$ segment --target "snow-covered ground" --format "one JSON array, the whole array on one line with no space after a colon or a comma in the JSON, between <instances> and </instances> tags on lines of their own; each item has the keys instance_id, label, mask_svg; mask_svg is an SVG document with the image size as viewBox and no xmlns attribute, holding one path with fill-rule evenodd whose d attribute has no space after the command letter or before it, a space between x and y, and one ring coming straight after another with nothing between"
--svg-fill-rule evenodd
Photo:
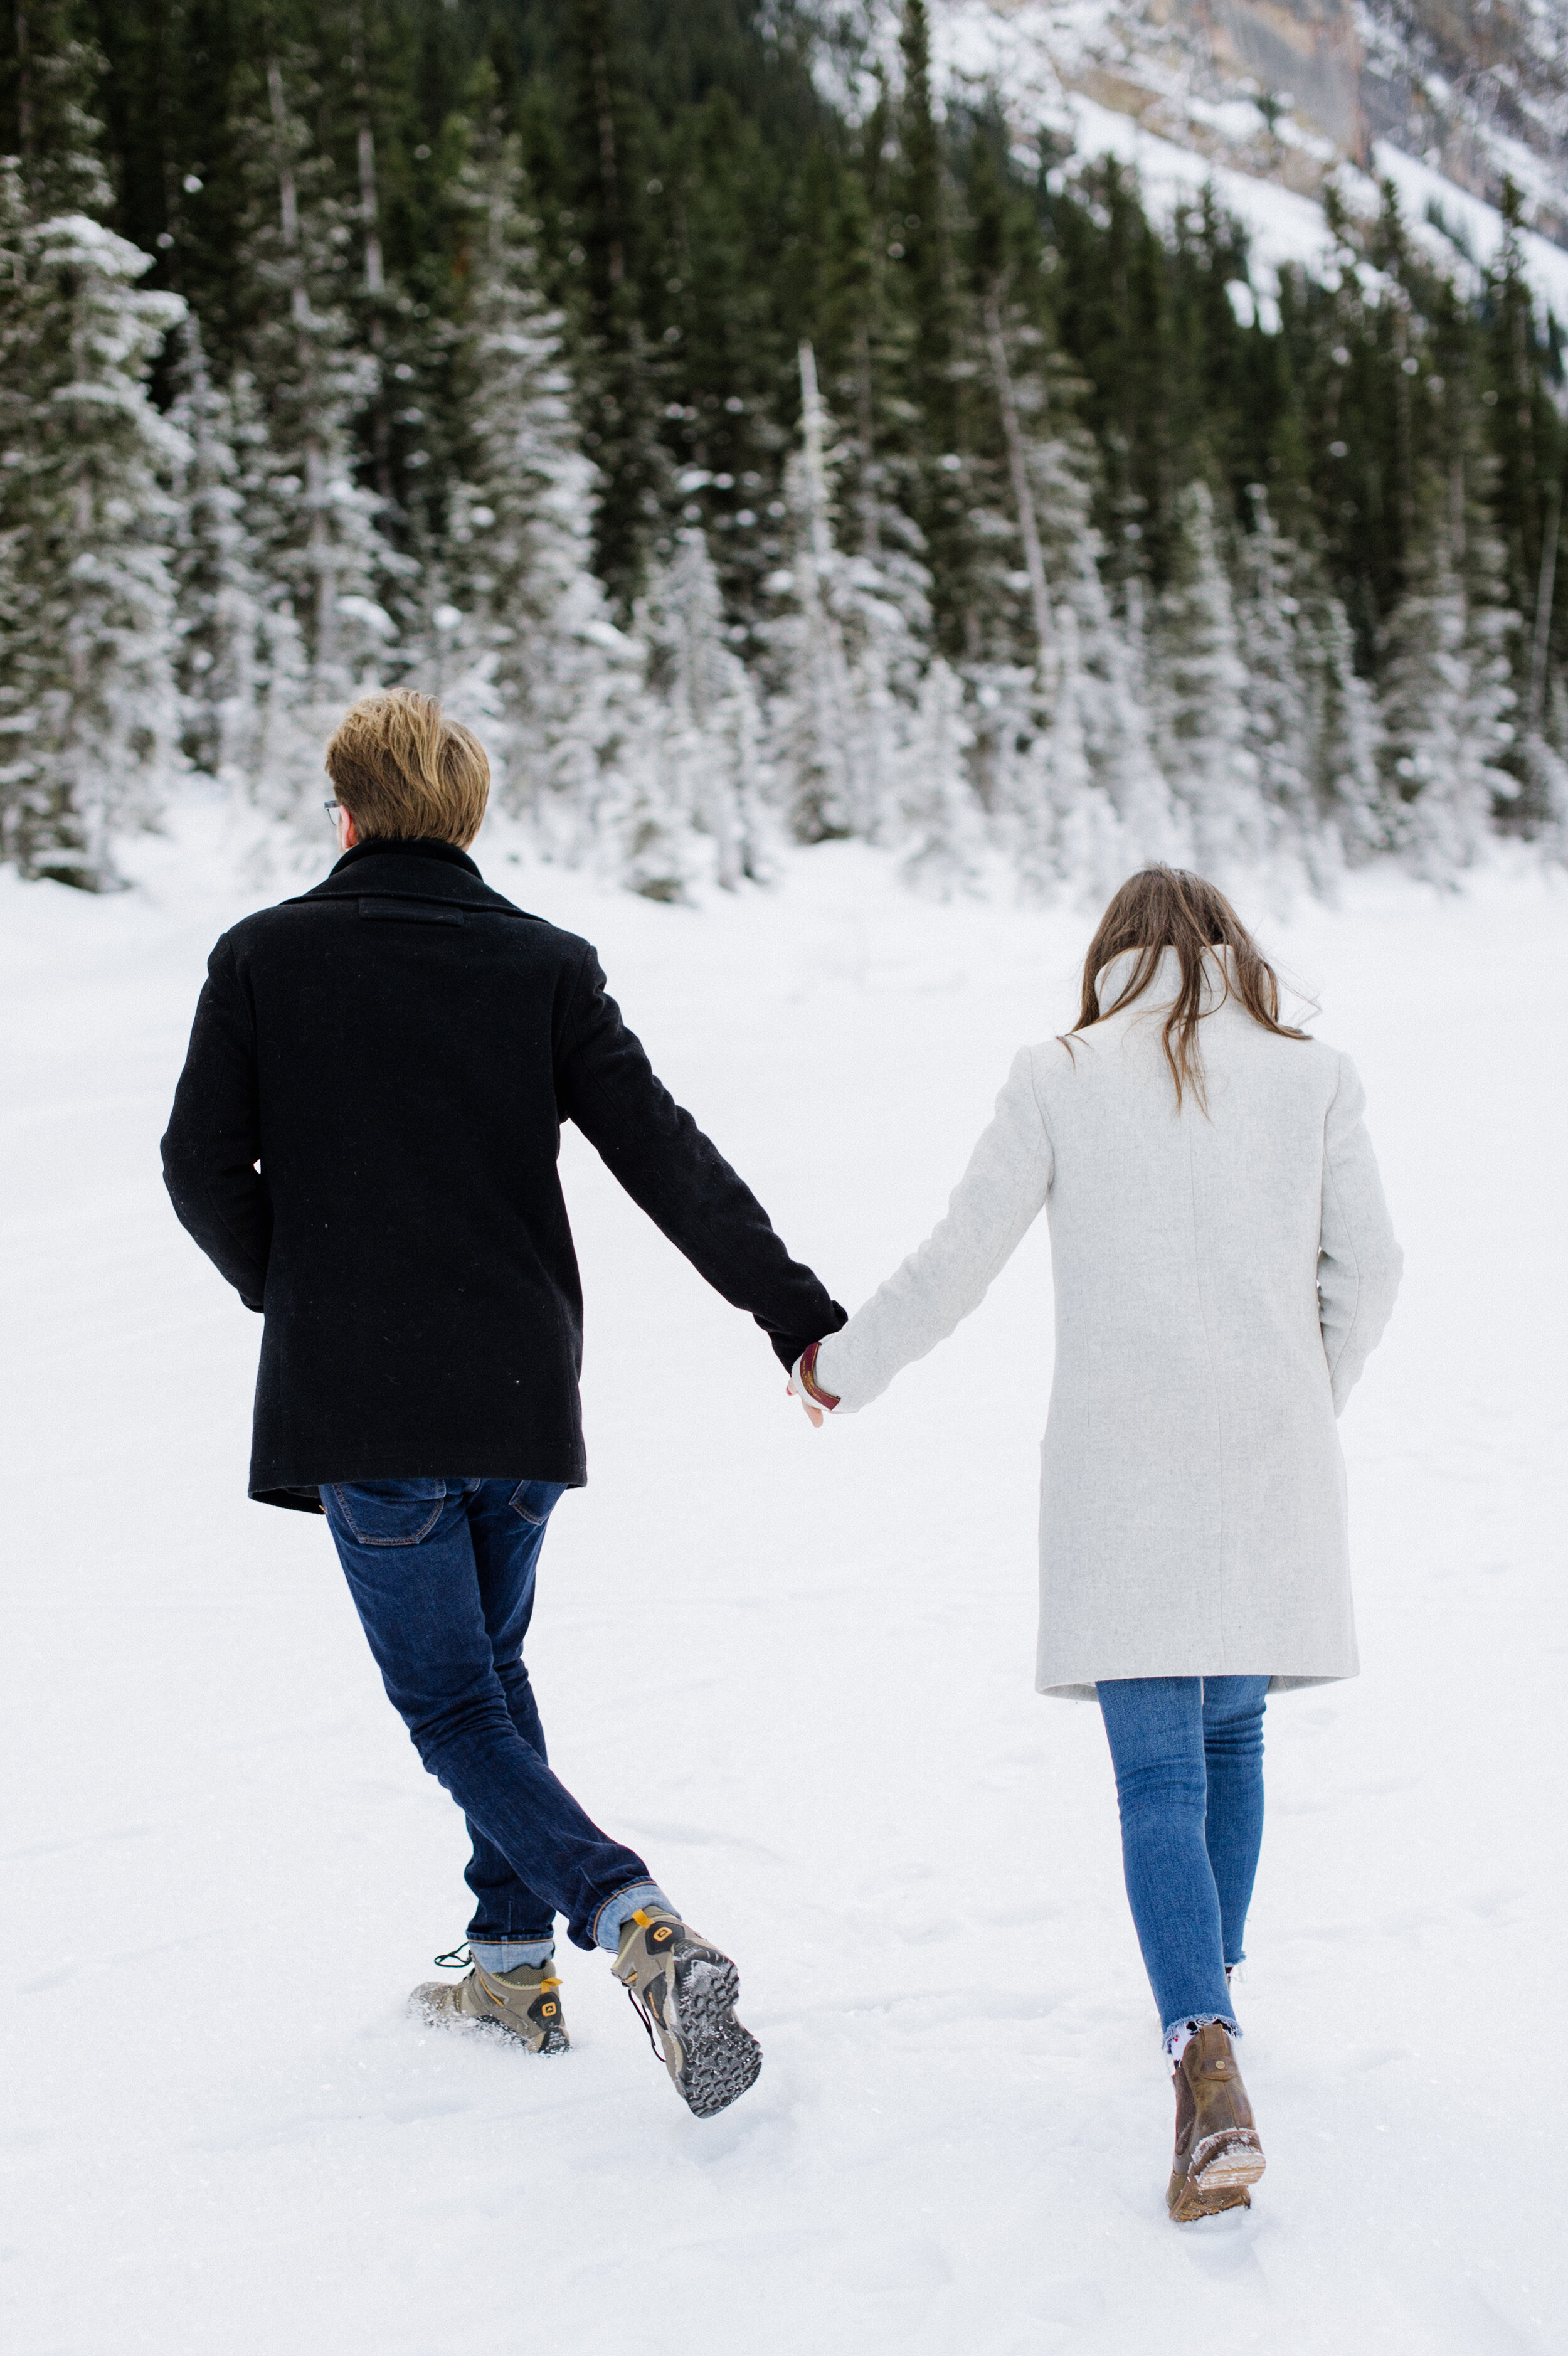
<instances>
[{"instance_id":1,"label":"snow-covered ground","mask_svg":"<svg viewBox=\"0 0 1568 2356\"><path fill-rule=\"evenodd\" d=\"M194 810L116 902L1 881L6 1507L3 2274L8 2355L468 2356L475 2350L919 2351L919 2356L1052 2351L1560 2351L1568 2341L1564 1616L1568 892L1506 867L1447 899L1386 878L1358 881L1338 910L1250 911L1360 1064L1408 1270L1394 1324L1346 1417L1364 1676L1270 1708L1268 1828L1241 2009L1270 2168L1252 2212L1179 2233L1163 2217L1171 2106L1120 1879L1112 1779L1096 1713L1032 1694L1034 1458L1051 1376L1049 1258L1042 1222L967 1328L856 1423L813 1435L756 1332L707 1291L572 1137L564 1159L587 1287L591 1487L564 1503L547 1544L533 1658L557 1763L591 1809L640 1847L693 1920L733 1950L767 2064L753 2094L706 2126L680 2109L603 1959L566 1951L571 2056L555 2063L409 2021L405 1993L463 1933L462 1827L382 1698L322 1525L245 1502L255 1327L173 1222L155 1154L208 946L247 900L221 873L213 816ZM801 855L778 890L696 912L654 907L480 846L503 889L591 936L663 1074L756 1185L793 1247L852 1305L938 1215L1019 1043L1069 1021L1086 913L922 905L851 845Z\"/></svg>"}]
</instances>

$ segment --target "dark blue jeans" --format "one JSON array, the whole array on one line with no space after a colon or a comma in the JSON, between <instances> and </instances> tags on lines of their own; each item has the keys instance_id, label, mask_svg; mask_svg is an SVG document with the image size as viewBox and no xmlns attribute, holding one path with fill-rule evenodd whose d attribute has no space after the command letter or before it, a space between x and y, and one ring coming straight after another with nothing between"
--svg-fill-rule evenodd
<instances>
[{"instance_id":1,"label":"dark blue jeans","mask_svg":"<svg viewBox=\"0 0 1568 2356\"><path fill-rule=\"evenodd\" d=\"M1235 2029L1224 1968L1239 1962L1263 1834L1263 1719L1269 1678L1260 1676L1142 1677L1098 1683L1097 1691L1115 1772L1127 1895L1164 2033L1188 2020L1221 2020Z\"/></svg>"},{"instance_id":2,"label":"dark blue jeans","mask_svg":"<svg viewBox=\"0 0 1568 2356\"><path fill-rule=\"evenodd\" d=\"M423 1762L464 1811L474 1854L464 1875L477 1904L467 1935L486 1942L548 1940L558 1912L566 1916L572 1943L592 1949L601 1919L623 1893L650 1879L642 1859L599 1830L553 1773L521 1648L533 1610L536 1570L548 1517L564 1491L559 1483L489 1479L433 1478L322 1486L321 1500L366 1633L389 1697L404 1719Z\"/></svg>"}]
</instances>

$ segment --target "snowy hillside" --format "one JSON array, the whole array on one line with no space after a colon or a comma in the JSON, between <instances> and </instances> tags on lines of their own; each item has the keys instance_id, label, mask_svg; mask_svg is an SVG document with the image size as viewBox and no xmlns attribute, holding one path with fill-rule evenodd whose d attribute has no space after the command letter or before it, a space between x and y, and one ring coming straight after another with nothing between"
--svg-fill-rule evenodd
<instances>
[{"instance_id":1,"label":"snowy hillside","mask_svg":"<svg viewBox=\"0 0 1568 2356\"><path fill-rule=\"evenodd\" d=\"M1541 299L1568 320L1568 10L1560 0L1513 11L1324 1L1287 13L1237 0L1215 11L1176 0L937 0L931 14L938 53L958 88L996 89L1021 132L1046 126L1066 147L1090 158L1111 153L1136 168L1153 200L1168 204L1213 180L1226 207L1252 230L1264 289L1282 262L1321 270L1333 247L1318 199L1330 178L1352 211L1375 212L1380 180L1393 179L1406 214L1461 277L1491 260L1504 231L1499 206L1505 179L1512 178L1524 201L1531 266Z\"/></svg>"},{"instance_id":2,"label":"snowy hillside","mask_svg":"<svg viewBox=\"0 0 1568 2356\"><path fill-rule=\"evenodd\" d=\"M1249 911L1360 1066L1408 1271L1393 1324L1345 1417L1364 1676L1270 1708L1268 1826L1242 2000L1246 2066L1271 2160L1253 2212L1177 2233L1162 2211L1171 2107L1120 1877L1111 1769L1094 1713L1032 1694L1035 1455L1051 1376L1050 1256L1042 1221L969 1326L852 1426L811 1433L760 1337L704 1289L571 1134L565 1176L587 1284L590 1488L565 1503L545 1550L534 1662L556 1758L588 1805L639 1843L695 1922L733 1948L766 2066L754 2094L706 2126L682 2114L601 1959L569 1953L563 1993L575 2051L551 2063L409 2021L405 1993L462 1934L461 1828L385 1704L321 1525L248 1505L243 1482L258 1331L174 1224L155 1153L210 941L244 907L212 809L192 805L169 840L132 842L142 888L107 900L0 875L0 1101L6 1108L4 1419L8 1468L3 2201L6 2355L453 2356L480 2348L787 2356L1554 2356L1568 2341L1560 1959L1564 1933L1564 1163L1565 898L1549 871L1493 865L1452 894L1385 873L1353 878L1340 906ZM503 890L591 936L657 1066L758 1188L792 1246L854 1304L937 1216L1018 1044L1067 1019L1088 912L920 903L859 843L790 853L781 885L671 909L520 860L491 831L477 854Z\"/></svg>"}]
</instances>

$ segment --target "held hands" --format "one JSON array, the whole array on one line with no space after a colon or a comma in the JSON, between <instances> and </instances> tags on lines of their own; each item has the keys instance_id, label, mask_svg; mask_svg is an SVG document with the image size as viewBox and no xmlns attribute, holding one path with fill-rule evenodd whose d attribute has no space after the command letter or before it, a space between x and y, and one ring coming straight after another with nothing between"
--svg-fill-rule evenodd
<instances>
[{"instance_id":1,"label":"held hands","mask_svg":"<svg viewBox=\"0 0 1568 2356\"><path fill-rule=\"evenodd\" d=\"M799 1398L805 1412L814 1428L821 1428L826 1413L829 1413L839 1405L838 1397L826 1390L816 1378L815 1367L819 1344L813 1342L803 1354L792 1370L787 1394Z\"/></svg>"}]
</instances>

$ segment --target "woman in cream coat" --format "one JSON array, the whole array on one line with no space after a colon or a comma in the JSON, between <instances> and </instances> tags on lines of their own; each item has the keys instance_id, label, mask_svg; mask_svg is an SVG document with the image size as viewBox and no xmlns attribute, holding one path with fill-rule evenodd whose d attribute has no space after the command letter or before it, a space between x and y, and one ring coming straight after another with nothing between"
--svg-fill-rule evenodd
<instances>
[{"instance_id":1,"label":"woman in cream coat","mask_svg":"<svg viewBox=\"0 0 1568 2356\"><path fill-rule=\"evenodd\" d=\"M1179 2133L1168 2204L1179 2222L1247 2202L1264 2160L1233 2052L1229 1971L1239 1959L1263 1826L1262 1719L1266 1692L1355 1676L1358 1666L1349 1570L1344 1469L1335 1422L1392 1310L1401 1268L1349 1058L1279 1021L1276 979L1222 894L1197 877L1156 867L1131 878L1112 900L1086 958L1080 1021L1071 1035L1021 1050L944 1219L847 1324L804 1355L792 1382L815 1419L859 1410L972 1312L1043 1206L1050 1219L1055 1292L1055 1368L1042 1457L1038 1686L1045 1694L1099 1700L1116 1772L1127 1892L1175 2072Z\"/></svg>"}]
</instances>

